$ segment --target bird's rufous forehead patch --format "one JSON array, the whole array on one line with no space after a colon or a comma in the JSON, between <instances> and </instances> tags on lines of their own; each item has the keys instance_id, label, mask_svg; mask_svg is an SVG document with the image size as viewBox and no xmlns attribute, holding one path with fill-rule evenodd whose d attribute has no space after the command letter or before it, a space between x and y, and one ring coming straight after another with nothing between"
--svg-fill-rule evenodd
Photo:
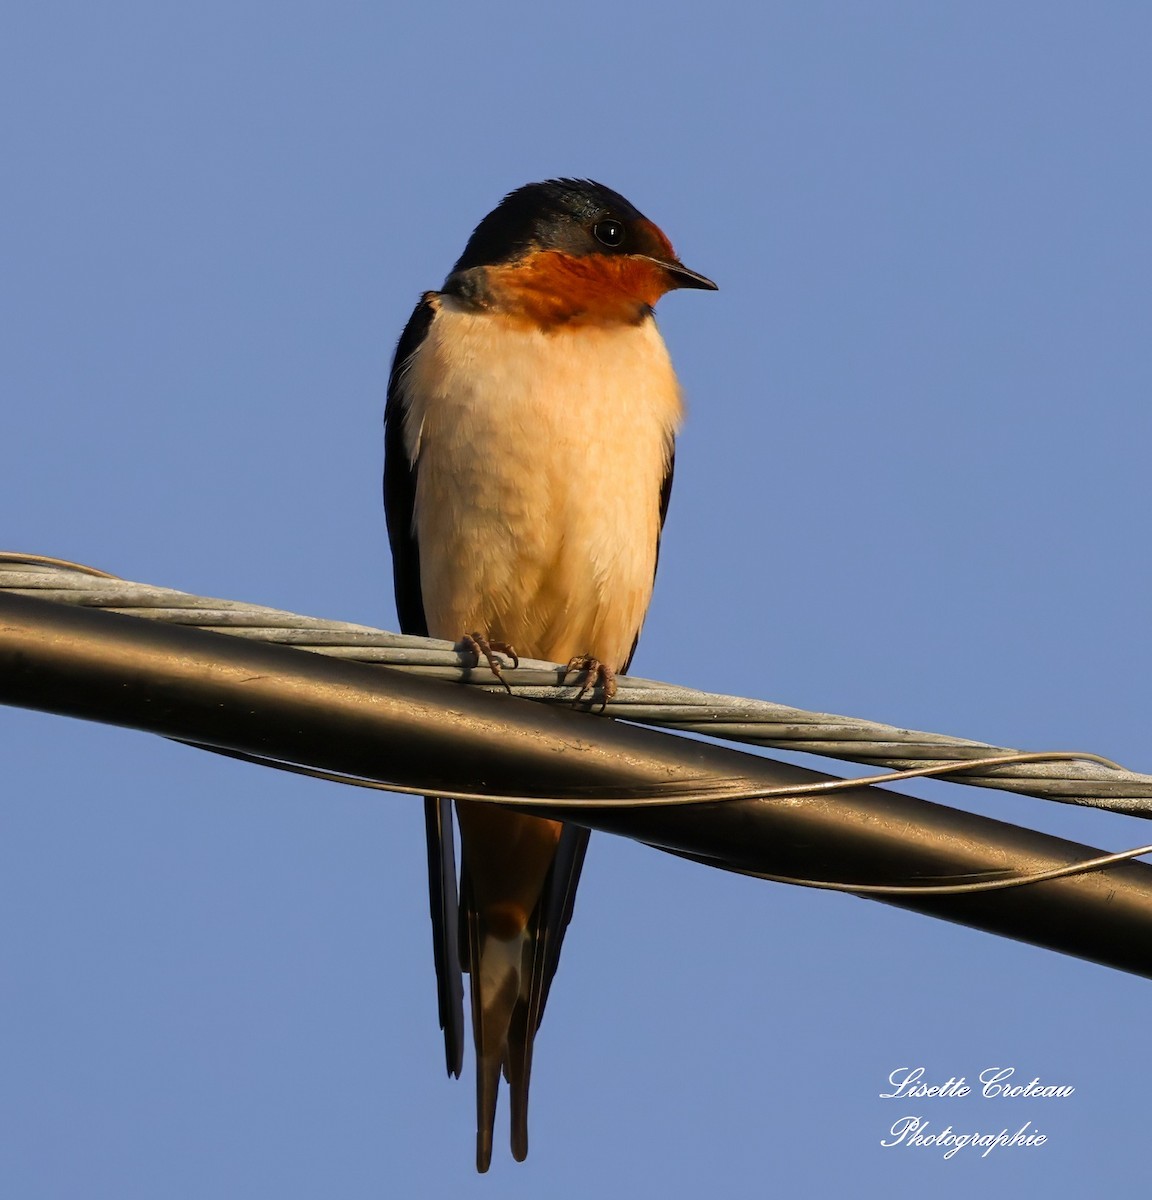
<instances>
[{"instance_id":1,"label":"bird's rufous forehead patch","mask_svg":"<svg viewBox=\"0 0 1152 1200\"><path fill-rule=\"evenodd\" d=\"M662 259L675 260L676 256L670 240L658 226L646 218L640 218L632 223L632 227L638 247L642 252Z\"/></svg>"}]
</instances>

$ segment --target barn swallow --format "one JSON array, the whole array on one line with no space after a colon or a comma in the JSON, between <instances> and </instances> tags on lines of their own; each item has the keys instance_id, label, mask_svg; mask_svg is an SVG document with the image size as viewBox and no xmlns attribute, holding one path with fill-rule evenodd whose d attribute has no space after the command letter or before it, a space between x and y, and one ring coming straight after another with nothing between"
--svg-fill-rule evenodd
<instances>
[{"instance_id":1,"label":"barn swallow","mask_svg":"<svg viewBox=\"0 0 1152 1200\"><path fill-rule=\"evenodd\" d=\"M593 181L559 179L515 189L478 225L440 291L424 293L398 342L387 392L384 490L398 614L404 632L466 641L497 669L500 650L577 666L608 695L630 662L651 595L673 472L674 440L682 415L680 388L652 313L658 298L676 288L716 289L713 282L681 264L665 234L619 194ZM460 1076L464 1036L462 971L469 973L477 1076L477 1170L488 1170L500 1074L510 1082L512 1154L520 1162L527 1154L527 1100L533 1047L571 911L589 834L586 830L480 803L456 803L461 842L460 882L457 890L451 802L428 797L425 806L431 908L441 1024L449 1074Z\"/></svg>"}]
</instances>

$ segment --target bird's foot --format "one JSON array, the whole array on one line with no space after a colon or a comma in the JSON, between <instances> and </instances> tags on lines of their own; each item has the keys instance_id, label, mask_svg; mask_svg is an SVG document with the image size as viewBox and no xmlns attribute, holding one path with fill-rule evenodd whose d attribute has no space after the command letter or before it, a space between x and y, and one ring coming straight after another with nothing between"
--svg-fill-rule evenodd
<instances>
[{"instance_id":1,"label":"bird's foot","mask_svg":"<svg viewBox=\"0 0 1152 1200\"><path fill-rule=\"evenodd\" d=\"M519 666L518 656L512 646L503 641L490 639L478 631L471 634L464 634L461 640L462 648L473 655L472 669L478 668L482 656L492 673L510 694L512 689L504 678L502 665L496 655L502 654L509 658L513 669Z\"/></svg>"},{"instance_id":2,"label":"bird's foot","mask_svg":"<svg viewBox=\"0 0 1152 1200\"><path fill-rule=\"evenodd\" d=\"M572 657L561 674L561 685L569 674L577 672L582 676L580 689L573 701L573 705L579 703L589 691L594 691L598 686L601 690L600 711L603 712L609 700L613 698L617 691L616 675L612 669L591 655L586 654Z\"/></svg>"}]
</instances>

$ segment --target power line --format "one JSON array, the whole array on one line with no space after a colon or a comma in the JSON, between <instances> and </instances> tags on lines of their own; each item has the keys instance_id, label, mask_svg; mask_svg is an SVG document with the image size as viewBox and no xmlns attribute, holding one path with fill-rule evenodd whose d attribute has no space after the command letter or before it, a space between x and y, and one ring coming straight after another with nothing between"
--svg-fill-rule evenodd
<instances>
[{"instance_id":1,"label":"power line","mask_svg":"<svg viewBox=\"0 0 1152 1200\"><path fill-rule=\"evenodd\" d=\"M262 642L277 643L349 660L388 666L425 677L455 680L488 690L500 689L487 669L461 670L467 656L449 642L394 633L366 626L306 616L237 601L214 599L91 573L34 556L0 556L0 591L113 611L210 630ZM657 727L766 747L789 750L898 770L1021 753L1014 749L951 736L910 730L863 719L813 712L767 701L712 694L675 685L621 676L617 694L605 709L608 715ZM1090 761L1016 763L945 776L951 781L1152 818L1152 777ZM523 659L518 669L505 668L504 679L517 696L568 707L578 688L560 686L558 665Z\"/></svg>"},{"instance_id":2,"label":"power line","mask_svg":"<svg viewBox=\"0 0 1152 1200\"><path fill-rule=\"evenodd\" d=\"M512 697L289 647L10 592L0 592L0 702L140 729L229 751L429 791L477 791L539 799L533 812L632 837L650 845L730 870L858 885L900 886L951 883L1057 869L1101 853L1081 845L872 786L853 784L832 794L798 794L828 776L733 749L598 718L560 706L522 704ZM1152 977L1152 866L1126 861L1087 875L1057 878L1006 891L946 896L909 894L884 897L885 902ZM720 803L653 806L646 799L702 791L735 798ZM738 799L766 788L789 790L787 799ZM570 809L565 800L603 800L604 807Z\"/></svg>"}]
</instances>

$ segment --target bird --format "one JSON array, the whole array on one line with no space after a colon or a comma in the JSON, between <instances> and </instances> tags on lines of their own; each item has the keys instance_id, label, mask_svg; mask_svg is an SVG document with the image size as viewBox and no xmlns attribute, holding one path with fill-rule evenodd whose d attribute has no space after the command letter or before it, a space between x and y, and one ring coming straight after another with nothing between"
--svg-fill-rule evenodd
<instances>
[{"instance_id":1,"label":"bird","mask_svg":"<svg viewBox=\"0 0 1152 1200\"><path fill-rule=\"evenodd\" d=\"M673 476L674 440L682 420L682 393L652 312L657 299L677 288L716 290L717 284L682 264L665 234L620 194L592 180L563 178L528 184L510 192L476 227L440 290L423 294L397 343L386 400L384 489L397 612L403 632L460 641L502 679L501 656L525 655L567 665L606 701L631 660L650 600ZM429 796L425 801L429 891L440 1018L448 1073L459 1078L464 1055L463 972L469 974L476 1067L476 1170L489 1169L500 1076L510 1085L511 1154L522 1162L528 1151L527 1105L533 1046L574 904L589 831L478 802L456 802L461 866L457 885L452 802Z\"/></svg>"}]
</instances>

